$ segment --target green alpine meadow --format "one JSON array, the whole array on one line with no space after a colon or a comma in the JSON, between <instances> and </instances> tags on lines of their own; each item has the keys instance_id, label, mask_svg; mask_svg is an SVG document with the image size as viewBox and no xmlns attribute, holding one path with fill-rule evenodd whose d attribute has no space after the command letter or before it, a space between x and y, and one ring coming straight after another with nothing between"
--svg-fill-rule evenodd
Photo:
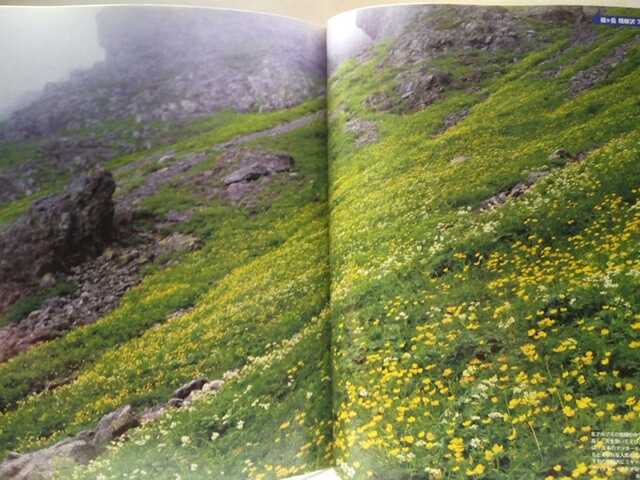
<instances>
[{"instance_id":1,"label":"green alpine meadow","mask_svg":"<svg viewBox=\"0 0 640 480\"><path fill-rule=\"evenodd\" d=\"M221 9L142 6L0 8L0 65L10 65L0 80L0 480L311 480L633 480L640 475L640 34L640 10L600 7L425 5L362 8L332 17L324 28L287 17Z\"/></svg>"},{"instance_id":2,"label":"green alpine meadow","mask_svg":"<svg viewBox=\"0 0 640 480\"><path fill-rule=\"evenodd\" d=\"M66 80L48 83L39 96L13 110L0 127L0 405L0 479L148 479L283 478L332 464L332 423L329 300L327 142L323 33L316 27L289 19L229 11L141 7L110 7L92 9L61 9L59 20L95 22L97 29L82 39L88 44L96 41L96 63L72 72ZM14 11L25 29L32 29L28 12ZM70 61L81 61L75 47L66 47ZM60 32L50 48L59 47L66 34ZM281 35L264 41L275 29Z\"/></svg>"},{"instance_id":3,"label":"green alpine meadow","mask_svg":"<svg viewBox=\"0 0 640 480\"><path fill-rule=\"evenodd\" d=\"M406 7L358 11L357 25L374 35L374 45L343 62L331 76L329 86L331 265L336 463L346 479L575 479L634 478L639 453L636 447L628 448L629 462L610 462L607 438L623 432L636 440L639 432L640 300L640 40L636 30L594 24L587 8L489 8L442 6ZM633 15L633 11L602 9L601 15ZM400 24L399 33L384 35L384 29Z\"/></svg>"}]
</instances>

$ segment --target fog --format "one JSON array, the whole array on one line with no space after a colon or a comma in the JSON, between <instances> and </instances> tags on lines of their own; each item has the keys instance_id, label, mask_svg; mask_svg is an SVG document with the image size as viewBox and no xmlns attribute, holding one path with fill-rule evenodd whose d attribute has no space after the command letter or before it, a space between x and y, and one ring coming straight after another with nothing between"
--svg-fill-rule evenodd
<instances>
[{"instance_id":1,"label":"fog","mask_svg":"<svg viewBox=\"0 0 640 480\"><path fill-rule=\"evenodd\" d=\"M0 119L4 118L12 111L41 90L48 82L65 80L72 70L89 67L104 58L104 50L98 45L95 17L100 7L0 7Z\"/></svg>"},{"instance_id":2,"label":"fog","mask_svg":"<svg viewBox=\"0 0 640 480\"><path fill-rule=\"evenodd\" d=\"M371 40L364 31L357 27L356 22L357 11L353 10L336 16L330 19L328 23L327 34L327 46L329 69L331 73L344 61L358 54L364 48L371 43Z\"/></svg>"}]
</instances>

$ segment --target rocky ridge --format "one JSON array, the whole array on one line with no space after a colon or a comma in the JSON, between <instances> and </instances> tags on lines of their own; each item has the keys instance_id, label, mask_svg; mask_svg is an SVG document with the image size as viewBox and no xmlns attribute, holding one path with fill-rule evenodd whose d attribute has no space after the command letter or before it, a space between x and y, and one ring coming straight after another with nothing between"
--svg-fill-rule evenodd
<instances>
[{"instance_id":1,"label":"rocky ridge","mask_svg":"<svg viewBox=\"0 0 640 480\"><path fill-rule=\"evenodd\" d=\"M153 120L170 121L189 119L224 109L243 111L259 111L287 108L324 92L324 36L320 30L313 30L303 23L284 18L230 11L136 7L136 15L131 15L131 7L104 7L97 16L99 44L105 49L105 60L86 70L74 72L68 81L48 84L39 98L11 116L4 132L5 137L18 139L95 126L108 119L134 119L136 123L145 124Z\"/></svg>"},{"instance_id":2,"label":"rocky ridge","mask_svg":"<svg viewBox=\"0 0 640 480\"><path fill-rule=\"evenodd\" d=\"M284 109L325 94L325 41L323 31L287 18L233 11L147 7L104 7L96 17L99 42L105 52L105 59L90 68L73 72L67 80L49 84L10 116L0 127L0 145L20 143L32 145L33 151L17 165L0 170L0 202L9 202L36 192L55 174L74 176L100 166L114 157L173 143L177 132L184 126L223 110L254 112Z\"/></svg>"},{"instance_id":3,"label":"rocky ridge","mask_svg":"<svg viewBox=\"0 0 640 480\"><path fill-rule=\"evenodd\" d=\"M517 10L500 7L482 8L459 6L442 7L430 6L422 6L400 9L369 9L358 12L357 24L376 41L389 37L393 38L387 54L377 67L396 69L398 73L394 80L393 90L374 93L365 100L365 105L368 109L376 111L413 112L427 107L452 90L476 91L481 83L499 70L506 68L514 58L549 44L554 39L534 26L543 20L546 26L569 27L575 29L575 41L581 41L593 28L587 11L579 8L557 7L530 8ZM462 73L450 69L442 62L454 54ZM360 62L373 59L375 50L370 48L356 56ZM394 29L387 28L385 20L389 16L394 17ZM482 52L486 52L487 57L477 55Z\"/></svg>"},{"instance_id":4,"label":"rocky ridge","mask_svg":"<svg viewBox=\"0 0 640 480\"><path fill-rule=\"evenodd\" d=\"M210 381L205 378L196 379L178 388L166 403L157 405L138 413L129 405L125 405L110 413L103 416L94 429L83 431L72 437L66 438L47 448L24 454L14 452L10 453L4 462L0 463L0 480L46 480L52 478L60 468L71 467L75 464L87 464L102 453L110 442L126 436L127 432L142 425L158 420L171 408L179 408L188 406L203 396L217 394L224 386L225 380L237 376L237 371L226 372L224 379Z\"/></svg>"}]
</instances>

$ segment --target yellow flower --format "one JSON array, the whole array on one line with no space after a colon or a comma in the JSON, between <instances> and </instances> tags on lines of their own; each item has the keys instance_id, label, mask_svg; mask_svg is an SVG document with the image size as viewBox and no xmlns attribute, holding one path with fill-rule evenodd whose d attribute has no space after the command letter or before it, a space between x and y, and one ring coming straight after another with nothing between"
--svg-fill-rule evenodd
<instances>
[{"instance_id":1,"label":"yellow flower","mask_svg":"<svg viewBox=\"0 0 640 480\"><path fill-rule=\"evenodd\" d=\"M585 463L581 463L576 466L576 467L572 472L571 476L574 478L577 478L584 474L588 472L588 468Z\"/></svg>"},{"instance_id":2,"label":"yellow flower","mask_svg":"<svg viewBox=\"0 0 640 480\"><path fill-rule=\"evenodd\" d=\"M484 464L480 464L482 463L476 465L473 469L467 469L466 474L469 476L473 476L480 475L485 472L485 468Z\"/></svg>"}]
</instances>

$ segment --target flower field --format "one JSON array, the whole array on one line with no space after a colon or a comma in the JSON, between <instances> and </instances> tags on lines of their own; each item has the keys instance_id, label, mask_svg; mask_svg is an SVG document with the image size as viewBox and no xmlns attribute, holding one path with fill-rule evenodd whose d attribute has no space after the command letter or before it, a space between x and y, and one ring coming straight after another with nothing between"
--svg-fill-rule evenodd
<instances>
[{"instance_id":1,"label":"flower field","mask_svg":"<svg viewBox=\"0 0 640 480\"><path fill-rule=\"evenodd\" d=\"M569 31L555 30L549 46L516 59L505 71L486 78L476 91L451 90L434 104L414 113L401 114L369 111L362 104L366 95L390 88L400 69L385 62L390 43L378 45L370 61L344 63L330 82L330 182L334 388L336 406L335 457L344 479L523 479L634 478L631 467L606 465L592 461L592 452L603 448L603 442L592 441L592 432L639 432L640 298L640 49L633 30L597 28L597 41L589 48L572 43ZM629 49L603 82L572 96L568 91L572 76L597 64L623 44ZM354 117L377 124L380 141L359 147L346 122ZM539 172L539 179L521 196L489 209L482 202ZM458 124L442 130L446 116L463 108L470 112ZM551 154L561 148L579 156L578 160L558 163Z\"/></svg>"},{"instance_id":2,"label":"flower field","mask_svg":"<svg viewBox=\"0 0 640 480\"><path fill-rule=\"evenodd\" d=\"M33 451L94 425L103 415L127 403L139 411L166 401L177 387L197 377L228 378L220 394L167 414L159 421L132 431L129 440L116 444L94 462L70 472L61 466L59 478L209 478L216 473L228 478L276 478L330 464L331 450L329 333L326 309L328 294L328 241L326 203L326 127L322 118L293 131L254 141L251 146L290 153L296 160L296 181L274 182L266 187L253 211L196 196L187 187L162 189L143 203L150 214L169 208L194 211L193 218L177 227L181 233L199 235L203 248L147 270L144 281L125 295L119 307L94 324L79 328L64 337L39 345L0 365L2 411L0 415L0 456L12 450ZM261 114L222 114L182 132L174 148L180 155L228 140L240 134L263 130L320 109L321 102L313 101L289 111ZM144 162L117 179L124 190L149 168ZM141 161L142 156L114 159L112 168ZM43 388L49 381L70 378L56 389ZM219 153L213 152L197 170L214 164Z\"/></svg>"}]
</instances>

